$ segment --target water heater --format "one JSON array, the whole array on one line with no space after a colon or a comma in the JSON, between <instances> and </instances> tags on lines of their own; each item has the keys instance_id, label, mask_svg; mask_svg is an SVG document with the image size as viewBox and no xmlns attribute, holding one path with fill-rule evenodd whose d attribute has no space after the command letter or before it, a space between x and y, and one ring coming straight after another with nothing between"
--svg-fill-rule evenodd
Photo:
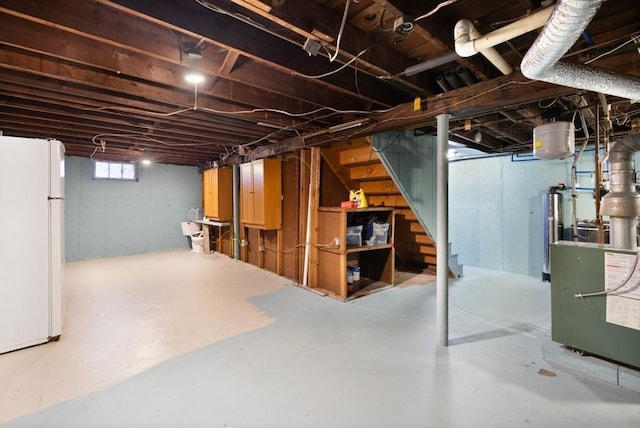
<instances>
[{"instance_id":1,"label":"water heater","mask_svg":"<svg viewBox=\"0 0 640 428\"><path fill-rule=\"evenodd\" d=\"M567 188L563 183L558 185L550 187L548 191L542 195L542 216L543 250L542 279L544 281L550 282L551 278L550 253L550 245L557 241L561 240L563 228L562 217L562 194L557 192Z\"/></svg>"}]
</instances>

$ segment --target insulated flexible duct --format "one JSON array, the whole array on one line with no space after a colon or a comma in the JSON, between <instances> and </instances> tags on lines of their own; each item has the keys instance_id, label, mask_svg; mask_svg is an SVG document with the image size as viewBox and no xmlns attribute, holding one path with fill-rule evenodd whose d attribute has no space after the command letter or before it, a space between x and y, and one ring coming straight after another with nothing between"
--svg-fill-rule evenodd
<instances>
[{"instance_id":1,"label":"insulated flexible duct","mask_svg":"<svg viewBox=\"0 0 640 428\"><path fill-rule=\"evenodd\" d=\"M595 15L604 0L559 0L541 33L523 58L521 65L521 72L528 78L569 87L603 93L633 100L640 100L640 79L600 68L563 62L558 60L572 47Z\"/></svg>"}]
</instances>

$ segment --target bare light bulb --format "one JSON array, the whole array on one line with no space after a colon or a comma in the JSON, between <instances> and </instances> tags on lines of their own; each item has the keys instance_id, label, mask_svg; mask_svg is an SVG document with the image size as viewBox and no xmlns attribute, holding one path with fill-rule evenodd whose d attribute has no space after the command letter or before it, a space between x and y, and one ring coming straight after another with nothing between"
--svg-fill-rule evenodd
<instances>
[{"instance_id":1,"label":"bare light bulb","mask_svg":"<svg viewBox=\"0 0 640 428\"><path fill-rule=\"evenodd\" d=\"M190 83L194 84L198 84L204 82L204 77L201 73L192 70L186 74L185 75L185 80Z\"/></svg>"}]
</instances>

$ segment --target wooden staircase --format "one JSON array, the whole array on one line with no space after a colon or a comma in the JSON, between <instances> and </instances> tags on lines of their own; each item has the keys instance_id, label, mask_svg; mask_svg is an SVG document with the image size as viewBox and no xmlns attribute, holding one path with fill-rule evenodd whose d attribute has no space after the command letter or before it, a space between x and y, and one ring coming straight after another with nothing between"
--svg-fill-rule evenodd
<instances>
[{"instance_id":1,"label":"wooden staircase","mask_svg":"<svg viewBox=\"0 0 640 428\"><path fill-rule=\"evenodd\" d=\"M363 188L370 206L386 206L396 208L396 218L395 245L398 268L412 270L426 270L435 272L437 257L434 241L415 216L407 202L373 149L368 138L359 138L340 143L335 143L322 149L324 164L337 178L343 185L345 190L343 194L339 195L340 200L347 200L349 189ZM457 264L457 255L450 256L450 262L456 263L450 271L450 276L459 276L456 270ZM331 200L330 204L340 204L335 199L325 196L324 201ZM325 171L323 177L329 172Z\"/></svg>"}]
</instances>

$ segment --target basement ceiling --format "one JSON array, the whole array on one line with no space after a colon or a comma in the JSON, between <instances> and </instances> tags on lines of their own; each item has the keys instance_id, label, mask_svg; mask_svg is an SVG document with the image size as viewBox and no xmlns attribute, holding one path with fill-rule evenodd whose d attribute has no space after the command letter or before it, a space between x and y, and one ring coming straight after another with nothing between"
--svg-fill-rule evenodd
<instances>
[{"instance_id":1,"label":"basement ceiling","mask_svg":"<svg viewBox=\"0 0 640 428\"><path fill-rule=\"evenodd\" d=\"M554 4L524 0L473 1L357 0L343 0L0 0L0 128L4 135L55 138L64 141L68 154L114 160L137 161L144 157L160 162L200 166L234 159L236 155L259 157L396 129L433 132L436 114L451 113L451 140L491 153L530 151L533 127L552 120L573 120L587 125L589 136L598 131L598 117L605 117L604 105L610 105L611 135L628 133L634 117L640 118L640 107L625 99L529 80L518 71L521 60L540 30L531 31L495 47L514 71L506 76L481 55L461 59L454 52L453 27L459 19L469 19L483 35ZM585 32L564 58L573 63L589 63L619 73L640 77L640 11L635 0L605 1ZM203 82L195 86L183 78L194 67L205 76ZM430 61L430 68L409 77L404 72L408 67Z\"/></svg>"}]
</instances>

